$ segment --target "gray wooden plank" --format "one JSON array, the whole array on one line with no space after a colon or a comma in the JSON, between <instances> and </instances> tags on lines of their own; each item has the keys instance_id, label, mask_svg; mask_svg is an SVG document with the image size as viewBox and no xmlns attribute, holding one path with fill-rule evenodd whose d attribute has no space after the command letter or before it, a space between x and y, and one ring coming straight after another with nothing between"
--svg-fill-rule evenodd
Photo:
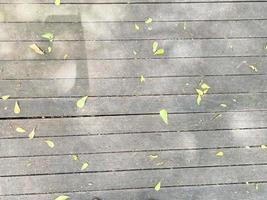
<instances>
[{"instance_id":1,"label":"gray wooden plank","mask_svg":"<svg viewBox=\"0 0 267 200\"><path fill-rule=\"evenodd\" d=\"M182 185L186 186L204 184L236 183L242 183L252 181L261 181L267 178L267 167L265 166L228 167L205 168L187 169L158 170L144 171L120 172L116 172L79 174L57 175L42 176L20 177L8 177L0 178L1 184L0 192L2 195L30 193L33 194L39 193L54 192L78 191L103 190L150 187L154 191L154 185L160 181L162 182L162 187Z\"/></svg>"},{"instance_id":2,"label":"gray wooden plank","mask_svg":"<svg viewBox=\"0 0 267 200\"><path fill-rule=\"evenodd\" d=\"M0 80L0 87L1 95L11 95L11 97L70 97L68 96L76 97L88 95L89 96L105 96L146 95L181 94L196 94L195 89L199 87L199 82L202 80L212 88L209 91L210 94L231 93L254 93L261 92L259 93L267 92L267 80L265 75L261 75L253 76L250 75L246 76L229 76L207 77L199 78L201 77L172 77L146 78L146 82L140 83L140 78L110 79L78 79L34 80Z\"/></svg>"},{"instance_id":3,"label":"gray wooden plank","mask_svg":"<svg viewBox=\"0 0 267 200\"><path fill-rule=\"evenodd\" d=\"M73 41L57 41L52 44L53 48L52 53L44 55L39 55L29 48L32 42L0 42L0 60L27 60L31 59L35 60L46 59L63 59L65 54L69 55L68 59L117 59L150 58L175 58L180 57L184 58L199 57L246 56L266 56L267 52L265 48L266 43L266 39L259 38L253 39L214 39L192 40L164 40L159 42L159 47L164 48L166 53L164 55L160 56L153 55L152 48L153 41ZM38 42L39 46L46 49L49 45L48 42ZM136 55L132 52L137 51Z\"/></svg>"},{"instance_id":4,"label":"gray wooden plank","mask_svg":"<svg viewBox=\"0 0 267 200\"><path fill-rule=\"evenodd\" d=\"M99 3L104 4L110 4L114 3L115 4L122 3L126 4L137 3L188 3L193 2L191 3L204 2L217 2L215 3L222 2L257 2L260 0L93 0L95 1L87 0L64 0L61 4L75 3L76 4L95 4ZM50 1L32 0L2 0L0 3L25 3L30 3L39 4L37 3L44 4L52 4L54 3Z\"/></svg>"},{"instance_id":5,"label":"gray wooden plank","mask_svg":"<svg viewBox=\"0 0 267 200\"><path fill-rule=\"evenodd\" d=\"M263 57L234 57L230 58L206 58L176 59L171 59L131 60L87 60L85 65L83 61L74 60L56 61L51 60L43 61L0 61L0 79L46 79L69 78L94 78L127 77L140 77L142 74L144 77L167 76L194 76L217 75L223 75L254 74L256 73L249 68L249 65L256 65L259 74L267 74L267 58Z\"/></svg>"},{"instance_id":6,"label":"gray wooden plank","mask_svg":"<svg viewBox=\"0 0 267 200\"><path fill-rule=\"evenodd\" d=\"M209 95L203 99L201 106L197 105L196 99L196 95L182 96L160 96L130 97L92 97L88 99L87 103L83 109L78 109L76 105L78 99L74 98L56 98L11 100L7 101L0 101L0 118L7 118L18 117L18 115L13 112L15 101L19 101L22 111L19 117L51 117L56 116L60 117L69 116L83 116L110 115L133 114L158 114L162 108L167 109L169 113L217 112L234 111L267 110L267 93L261 94L235 94ZM226 104L227 107L220 106L220 104Z\"/></svg>"},{"instance_id":7,"label":"gray wooden plank","mask_svg":"<svg viewBox=\"0 0 267 200\"><path fill-rule=\"evenodd\" d=\"M64 136L87 135L131 133L136 132L149 132L172 131L176 132L194 130L208 130L231 129L266 128L266 111L252 111L248 112L231 112L223 113L221 117L216 118L217 114L215 113L205 113L183 114L169 114L169 124L167 125L160 119L159 115L124 116L94 117L68 118L41 119L13 120L4 120L0 121L1 128L0 133L0 137L3 138L25 137L27 135L19 134L14 130L18 127L22 127L29 132L35 127L37 127L36 136Z\"/></svg>"},{"instance_id":8,"label":"gray wooden plank","mask_svg":"<svg viewBox=\"0 0 267 200\"><path fill-rule=\"evenodd\" d=\"M132 189L120 190L104 191L88 192L66 193L68 195L73 199L86 200L90 199L94 197L98 197L101 199L117 200L120 199L128 200L153 199L163 199L176 200L178 196L180 200L190 200L188 199L201 200L205 199L208 200L223 200L227 199L232 200L240 199L247 200L264 200L267 194L267 184L263 183L258 184L259 190L255 190L255 184L251 184L247 185L246 184L226 185L203 186L195 187L176 187L162 188L159 193L150 188L148 189ZM60 195L63 195L60 193L55 194L48 194L28 195L12 196L0 197L1 200L34 200L38 199L43 200L49 200L54 199Z\"/></svg>"},{"instance_id":9,"label":"gray wooden plank","mask_svg":"<svg viewBox=\"0 0 267 200\"><path fill-rule=\"evenodd\" d=\"M0 21L5 22L41 22L46 21L67 22L80 21L84 22L101 21L143 21L150 16L156 21L185 20L217 20L240 19L266 19L267 15L265 11L267 6L267 3L263 2L257 2L251 3L226 3L222 4L210 3L162 4L125 4L121 5L117 4L100 5L94 4L90 5L66 4L59 7L52 5L42 4L44 5L36 4L21 4L15 5L1 4L0 7L2 14Z\"/></svg>"},{"instance_id":10,"label":"gray wooden plank","mask_svg":"<svg viewBox=\"0 0 267 200\"><path fill-rule=\"evenodd\" d=\"M0 40L10 40L14 41L21 40L45 40L40 36L45 32L53 32L55 36L55 41L62 40L122 40L156 39L160 40L165 39L180 39L203 38L224 38L247 37L267 37L266 27L267 29L267 20L246 20L244 21L200 21L178 22L155 22L147 26L144 22L136 23L140 27L139 31L135 30L134 22L110 23L33 23L5 23L0 26ZM149 26L153 30L148 30Z\"/></svg>"},{"instance_id":11,"label":"gray wooden plank","mask_svg":"<svg viewBox=\"0 0 267 200\"><path fill-rule=\"evenodd\" d=\"M143 170L167 168L203 167L211 166L234 165L250 165L267 163L266 150L259 148L243 148L241 149L223 149L225 156L221 158L215 156L218 150L208 149L210 150L200 150L156 151L125 153L100 154L84 155L79 155L79 161L73 161L70 155L41 157L33 157L27 158L23 157L17 158L1 158L0 172L0 176L38 175L64 173L79 173L81 168L82 162L88 162L91 166L83 171L88 172L96 172L130 170ZM152 160L149 156L156 155L159 157Z\"/></svg>"},{"instance_id":12,"label":"gray wooden plank","mask_svg":"<svg viewBox=\"0 0 267 200\"><path fill-rule=\"evenodd\" d=\"M45 141L47 138L35 138L34 140L30 140L27 138L16 138L0 140L0 157L26 156L51 155L57 155L77 153L101 153L114 152L137 151L155 151L177 149L215 148L236 147L259 146L263 144L267 144L266 129L252 129L250 130L239 130L217 131L185 132L180 133L178 132L169 132L126 134L80 136L70 137L57 137L50 139L54 142L55 146L54 148L49 148ZM27 133L23 134L19 134L27 136Z\"/></svg>"}]
</instances>

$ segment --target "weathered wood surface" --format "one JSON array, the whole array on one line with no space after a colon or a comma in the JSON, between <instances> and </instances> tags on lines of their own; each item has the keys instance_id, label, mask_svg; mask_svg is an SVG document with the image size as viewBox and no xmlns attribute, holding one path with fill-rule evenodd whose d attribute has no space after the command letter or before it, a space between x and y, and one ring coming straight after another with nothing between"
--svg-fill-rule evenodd
<instances>
[{"instance_id":1,"label":"weathered wood surface","mask_svg":"<svg viewBox=\"0 0 267 200\"><path fill-rule=\"evenodd\" d=\"M150 25L147 25L143 22L124 22L118 23L112 22L108 23L11 23L1 24L0 31L0 40L16 41L18 40L27 41L36 40L34 41L45 40L40 36L45 32L53 32L55 36L55 41L64 40L138 40L142 40L146 39L153 40L175 39L179 40L183 39L212 38L240 38L267 37L267 20L245 20L243 21L199 21L177 22L154 22ZM135 30L135 23L139 26L140 30ZM149 31L148 26L153 29ZM17 29L21 30L18 33Z\"/></svg>"},{"instance_id":2,"label":"weathered wood surface","mask_svg":"<svg viewBox=\"0 0 267 200\"><path fill-rule=\"evenodd\" d=\"M53 1L13 0L9 1L1 0L0 5L0 95L11 95L10 99L0 102L0 200L51 200L62 194L68 195L73 199L87 200L96 196L102 199L125 200L175 199L188 200L223 200L227 199L262 200L266 198L267 164L267 151L263 148L267 143L267 100L266 73L267 3L254 1L202 0L135 0L131 1L121 0L62 0L62 6L55 6ZM199 107L196 102L196 90L202 80L212 87L204 97ZM52 47L52 52L47 55L38 55L28 47L35 42L43 48ZM162 56L153 56L152 47L153 41L158 41L160 47L164 48L166 53ZM56 39L51 44L40 37L43 32L53 32ZM76 100L85 95L89 96L85 107L81 109L76 108ZM162 108L169 111L169 123L165 124L158 114ZM21 108L21 114L13 114L14 102L18 101ZM33 128L37 128L34 140L29 140L28 135ZM49 148L44 141L49 139L54 142L55 148ZM161 180L162 188L158 193L153 188ZM89 162L87 170L81 171L82 162ZM79 155L80 161L73 161L71 157L74 153ZM15 132L17 127L25 128L26 133ZM154 20L151 24L143 23L149 16ZM215 156L218 151L224 151L224 157ZM145 75L145 82L140 82L140 75ZM141 27L138 32L134 27L135 23ZM149 155L159 155L152 159ZM219 104L227 104L225 108ZM253 71L252 66L258 69Z\"/></svg>"},{"instance_id":3,"label":"weathered wood surface","mask_svg":"<svg viewBox=\"0 0 267 200\"><path fill-rule=\"evenodd\" d=\"M170 114L169 119L169 125L166 125L156 113L156 115L120 116L93 117L67 118L37 119L27 119L5 120L1 120L0 124L2 128L0 133L2 138L10 138L27 137L27 134L19 134L15 131L17 127L21 127L27 130L28 134L34 127L37 127L36 136L48 137L55 136L75 136L84 135L82 136L95 135L122 134L139 133L150 132L148 133L159 132L176 132L201 131L199 130L205 131L209 130L214 131L222 129L224 130L235 129L249 129L266 128L266 111L252 111L248 112L230 112L222 113L220 117L218 117L218 113L204 113L182 114Z\"/></svg>"},{"instance_id":4,"label":"weathered wood surface","mask_svg":"<svg viewBox=\"0 0 267 200\"><path fill-rule=\"evenodd\" d=\"M178 77L183 76L202 76L217 75L215 76L224 75L232 75L267 74L267 57L233 57L229 58L225 58L209 58L161 59L141 60L137 59L129 60L87 60L85 65L84 61L74 60L70 60L60 61L56 60L40 61L35 60L27 61L0 61L0 79L46 79L69 78L128 78L133 77L140 78L141 74L145 77L176 76ZM256 73L248 67L250 65L254 65L258 68L258 73ZM76 68L79 66L83 66L84 67Z\"/></svg>"},{"instance_id":5,"label":"weathered wood surface","mask_svg":"<svg viewBox=\"0 0 267 200\"><path fill-rule=\"evenodd\" d=\"M82 60L91 59L123 59L152 58L156 59L165 58L187 58L202 57L251 56L267 56L267 50L265 49L266 39L256 39L214 39L192 40L181 40L177 41L169 40L164 40L159 42L159 47L164 48L165 54L161 56L156 56L153 54L152 47L153 41L122 41L65 41L67 42L59 41L54 42L52 46L53 50L50 54L42 55L38 55L29 47L33 42L0 42L0 60L42 60L46 59L50 60L52 59L63 60L65 54L69 54L67 59L84 59ZM39 46L44 49L48 48L48 42L38 42ZM132 52L136 50L136 55Z\"/></svg>"},{"instance_id":6,"label":"weathered wood surface","mask_svg":"<svg viewBox=\"0 0 267 200\"><path fill-rule=\"evenodd\" d=\"M169 96L164 96L124 97L90 97L86 106L82 109L77 109L76 104L77 98L56 98L34 99L19 99L0 102L0 118L29 117L49 117L88 116L119 115L146 114L158 114L161 109L163 108L167 109L169 113L178 113L221 112L223 113L229 111L249 111L258 110L267 111L267 93L262 93L258 94L231 94L209 95L203 99L201 106L197 105L196 100L196 95L176 96L173 95ZM14 104L18 100L22 110L21 114L18 115L13 112ZM227 107L220 106L225 103Z\"/></svg>"},{"instance_id":7,"label":"weathered wood surface","mask_svg":"<svg viewBox=\"0 0 267 200\"><path fill-rule=\"evenodd\" d=\"M172 4L125 4L121 5L117 4L105 4L101 5L95 4L88 5L84 4L81 5L77 4L64 4L59 7L54 5L40 4L19 4L15 5L1 4L0 7L1 16L0 21L5 22L75 22L114 21L144 21L147 17L151 17L155 21L173 21L196 20L229 20L236 19L234 20L251 19L266 19L267 15L266 11L267 3L263 2L244 3L230 3L218 4L214 3ZM16 10L16 14L14 14L14 10Z\"/></svg>"},{"instance_id":8,"label":"weathered wood surface","mask_svg":"<svg viewBox=\"0 0 267 200\"><path fill-rule=\"evenodd\" d=\"M102 199L108 199L113 200L122 199L126 200L139 199L165 199L165 198L173 200L177 199L177 195L182 200L194 199L195 200L211 199L224 200L226 198L230 200L243 199L264 200L267 193L267 187L265 183L258 184L259 190L254 189L256 188L255 184L248 184L243 183L243 184L218 185L191 187L170 187L162 188L160 192L156 192L150 189L135 189L117 190L105 191L85 192L65 193L70 196L74 199L87 200L94 197L99 197ZM59 193L54 194L48 194L26 195L0 197L1 200L34 200L37 198L41 200L50 200L55 198L63 194Z\"/></svg>"},{"instance_id":9,"label":"weathered wood surface","mask_svg":"<svg viewBox=\"0 0 267 200\"><path fill-rule=\"evenodd\" d=\"M1 95L10 95L14 97L76 97L88 95L89 96L121 96L160 95L174 94L177 95L196 94L195 88L199 88L199 84L201 80L210 85L209 94L245 93L263 93L267 92L267 80L265 75L247 75L245 76L236 76L200 77L169 77L149 78L148 77L144 83L140 83L140 78L120 79L60 79L52 80L54 79L46 80L0 80L0 87Z\"/></svg>"}]
</instances>

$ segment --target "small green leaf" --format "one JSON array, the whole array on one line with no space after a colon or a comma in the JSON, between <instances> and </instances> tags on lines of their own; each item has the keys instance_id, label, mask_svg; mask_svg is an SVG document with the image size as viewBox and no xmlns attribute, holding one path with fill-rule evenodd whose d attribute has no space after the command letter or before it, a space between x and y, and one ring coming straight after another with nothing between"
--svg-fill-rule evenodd
<instances>
[{"instance_id":1,"label":"small green leaf","mask_svg":"<svg viewBox=\"0 0 267 200\"><path fill-rule=\"evenodd\" d=\"M152 46L153 52L154 53L157 51L158 47L158 42L154 41Z\"/></svg>"},{"instance_id":2,"label":"small green leaf","mask_svg":"<svg viewBox=\"0 0 267 200\"><path fill-rule=\"evenodd\" d=\"M33 44L29 46L31 47L30 48L35 51L35 53L42 55L44 55L45 54L43 49L41 49L37 44Z\"/></svg>"},{"instance_id":3,"label":"small green leaf","mask_svg":"<svg viewBox=\"0 0 267 200\"><path fill-rule=\"evenodd\" d=\"M86 167L87 169L89 165L86 161L85 164L84 162L81 168L82 171L86 169Z\"/></svg>"},{"instance_id":4,"label":"small green leaf","mask_svg":"<svg viewBox=\"0 0 267 200\"><path fill-rule=\"evenodd\" d=\"M225 108L226 106L227 108L227 105L222 103L221 105L220 103L220 106Z\"/></svg>"},{"instance_id":5,"label":"small green leaf","mask_svg":"<svg viewBox=\"0 0 267 200\"><path fill-rule=\"evenodd\" d=\"M159 191L161 188L161 182L159 182L154 186L156 187L154 187L156 191Z\"/></svg>"},{"instance_id":6,"label":"small green leaf","mask_svg":"<svg viewBox=\"0 0 267 200\"><path fill-rule=\"evenodd\" d=\"M141 75L140 80L141 83L146 81L145 80L145 79L143 75Z\"/></svg>"},{"instance_id":7,"label":"small green leaf","mask_svg":"<svg viewBox=\"0 0 267 200\"><path fill-rule=\"evenodd\" d=\"M160 116L165 123L168 124L168 114L167 110L163 109L161 110L160 111Z\"/></svg>"},{"instance_id":8,"label":"small green leaf","mask_svg":"<svg viewBox=\"0 0 267 200\"><path fill-rule=\"evenodd\" d=\"M150 155L148 156L150 160L154 160L158 158L159 156L155 154L156 155Z\"/></svg>"},{"instance_id":9,"label":"small green leaf","mask_svg":"<svg viewBox=\"0 0 267 200\"><path fill-rule=\"evenodd\" d=\"M45 142L50 148L54 148L54 146L55 146L53 141L49 140L46 140Z\"/></svg>"},{"instance_id":10,"label":"small green leaf","mask_svg":"<svg viewBox=\"0 0 267 200\"><path fill-rule=\"evenodd\" d=\"M4 101L9 99L10 95L5 95L1 97L3 99L1 100L5 100Z\"/></svg>"},{"instance_id":11,"label":"small green leaf","mask_svg":"<svg viewBox=\"0 0 267 200\"><path fill-rule=\"evenodd\" d=\"M49 33L45 33L41 35L43 38L48 39L51 43L54 39L54 35L53 34L48 32Z\"/></svg>"},{"instance_id":12,"label":"small green leaf","mask_svg":"<svg viewBox=\"0 0 267 200\"><path fill-rule=\"evenodd\" d=\"M78 161L79 159L78 155L77 154L73 154L75 155L72 155L72 158L74 161Z\"/></svg>"},{"instance_id":13,"label":"small green leaf","mask_svg":"<svg viewBox=\"0 0 267 200\"><path fill-rule=\"evenodd\" d=\"M16 132L21 133L25 133L26 131L26 130L20 127L17 127L16 130Z\"/></svg>"},{"instance_id":14,"label":"small green leaf","mask_svg":"<svg viewBox=\"0 0 267 200\"><path fill-rule=\"evenodd\" d=\"M205 94L204 93L202 90L199 89L196 89L196 91L199 97L200 95L201 97Z\"/></svg>"},{"instance_id":15,"label":"small green leaf","mask_svg":"<svg viewBox=\"0 0 267 200\"><path fill-rule=\"evenodd\" d=\"M152 21L152 18L148 17L145 21L146 24L148 24L152 23L153 19Z\"/></svg>"},{"instance_id":16,"label":"small green leaf","mask_svg":"<svg viewBox=\"0 0 267 200\"><path fill-rule=\"evenodd\" d=\"M55 5L58 6L61 4L61 0L55 0Z\"/></svg>"},{"instance_id":17,"label":"small green leaf","mask_svg":"<svg viewBox=\"0 0 267 200\"><path fill-rule=\"evenodd\" d=\"M83 108L85 105L86 101L88 97L89 96L86 96L82 97L82 98L78 100L76 104L78 108Z\"/></svg>"},{"instance_id":18,"label":"small green leaf","mask_svg":"<svg viewBox=\"0 0 267 200\"><path fill-rule=\"evenodd\" d=\"M140 29L139 24L138 26L135 22L135 28L138 32Z\"/></svg>"},{"instance_id":19,"label":"small green leaf","mask_svg":"<svg viewBox=\"0 0 267 200\"><path fill-rule=\"evenodd\" d=\"M14 112L15 114L19 114L21 111L20 107L18 102L16 100L14 108Z\"/></svg>"},{"instance_id":20,"label":"small green leaf","mask_svg":"<svg viewBox=\"0 0 267 200\"><path fill-rule=\"evenodd\" d=\"M164 55L165 52L164 49L160 48L162 49L158 49L154 54L155 55Z\"/></svg>"},{"instance_id":21,"label":"small green leaf","mask_svg":"<svg viewBox=\"0 0 267 200\"><path fill-rule=\"evenodd\" d=\"M224 156L224 152L220 151L216 153L216 156L219 157L223 157Z\"/></svg>"},{"instance_id":22,"label":"small green leaf","mask_svg":"<svg viewBox=\"0 0 267 200\"><path fill-rule=\"evenodd\" d=\"M35 135L35 127L29 134L28 136L31 141L34 137Z\"/></svg>"},{"instance_id":23,"label":"small green leaf","mask_svg":"<svg viewBox=\"0 0 267 200\"><path fill-rule=\"evenodd\" d=\"M56 200L67 200L71 198L68 196L66 196L62 195L64 196L60 196L55 199Z\"/></svg>"},{"instance_id":24,"label":"small green leaf","mask_svg":"<svg viewBox=\"0 0 267 200\"><path fill-rule=\"evenodd\" d=\"M202 83L201 86L201 88L204 94L206 94L210 88L210 86L205 83Z\"/></svg>"},{"instance_id":25,"label":"small green leaf","mask_svg":"<svg viewBox=\"0 0 267 200\"><path fill-rule=\"evenodd\" d=\"M199 106L202 100L202 96L200 95L198 95L197 98L197 103Z\"/></svg>"}]
</instances>

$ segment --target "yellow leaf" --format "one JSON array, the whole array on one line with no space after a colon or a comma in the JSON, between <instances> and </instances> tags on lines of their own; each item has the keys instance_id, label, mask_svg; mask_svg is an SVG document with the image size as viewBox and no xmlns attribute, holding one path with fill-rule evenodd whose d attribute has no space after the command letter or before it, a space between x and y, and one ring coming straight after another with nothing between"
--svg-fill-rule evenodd
<instances>
[{"instance_id":1,"label":"yellow leaf","mask_svg":"<svg viewBox=\"0 0 267 200\"><path fill-rule=\"evenodd\" d=\"M84 169L88 168L89 164L87 162L83 163L83 164L81 168L81 170L86 170Z\"/></svg>"},{"instance_id":2,"label":"yellow leaf","mask_svg":"<svg viewBox=\"0 0 267 200\"><path fill-rule=\"evenodd\" d=\"M79 159L78 155L74 154L73 156L72 154L72 159L75 161L79 160Z\"/></svg>"},{"instance_id":3,"label":"yellow leaf","mask_svg":"<svg viewBox=\"0 0 267 200\"><path fill-rule=\"evenodd\" d=\"M61 0L55 0L55 5L58 6L61 4Z\"/></svg>"},{"instance_id":4,"label":"yellow leaf","mask_svg":"<svg viewBox=\"0 0 267 200\"><path fill-rule=\"evenodd\" d=\"M159 182L154 186L156 187L154 187L156 191L159 191L161 188L161 182Z\"/></svg>"},{"instance_id":5,"label":"yellow leaf","mask_svg":"<svg viewBox=\"0 0 267 200\"><path fill-rule=\"evenodd\" d=\"M146 81L145 80L145 79L143 75L141 75L140 80L141 83Z\"/></svg>"},{"instance_id":6,"label":"yellow leaf","mask_svg":"<svg viewBox=\"0 0 267 200\"><path fill-rule=\"evenodd\" d=\"M220 157L224 156L224 152L220 151L216 153L216 156Z\"/></svg>"},{"instance_id":7,"label":"yellow leaf","mask_svg":"<svg viewBox=\"0 0 267 200\"><path fill-rule=\"evenodd\" d=\"M154 54L155 55L164 55L165 52L164 49L160 48L162 49L158 49Z\"/></svg>"},{"instance_id":8,"label":"yellow leaf","mask_svg":"<svg viewBox=\"0 0 267 200\"><path fill-rule=\"evenodd\" d=\"M265 145L261 145L262 150L263 149L267 149L267 146Z\"/></svg>"},{"instance_id":9,"label":"yellow leaf","mask_svg":"<svg viewBox=\"0 0 267 200\"><path fill-rule=\"evenodd\" d=\"M67 59L68 58L68 54L65 54L64 57L64 59Z\"/></svg>"},{"instance_id":10,"label":"yellow leaf","mask_svg":"<svg viewBox=\"0 0 267 200\"><path fill-rule=\"evenodd\" d=\"M148 24L152 23L153 19L152 21L152 18L148 17L145 21L146 24Z\"/></svg>"},{"instance_id":11,"label":"yellow leaf","mask_svg":"<svg viewBox=\"0 0 267 200\"><path fill-rule=\"evenodd\" d=\"M202 90L198 89L196 89L197 94L202 97L204 94Z\"/></svg>"},{"instance_id":12,"label":"yellow leaf","mask_svg":"<svg viewBox=\"0 0 267 200\"><path fill-rule=\"evenodd\" d=\"M28 136L31 141L34 137L35 135L35 127L30 133Z\"/></svg>"},{"instance_id":13,"label":"yellow leaf","mask_svg":"<svg viewBox=\"0 0 267 200\"><path fill-rule=\"evenodd\" d=\"M250 67L253 71L258 72L258 70L255 65L249 65L249 69Z\"/></svg>"},{"instance_id":14,"label":"yellow leaf","mask_svg":"<svg viewBox=\"0 0 267 200\"><path fill-rule=\"evenodd\" d=\"M206 94L210 88L211 87L206 84L206 83L202 83L201 86L203 93L204 94Z\"/></svg>"},{"instance_id":15,"label":"yellow leaf","mask_svg":"<svg viewBox=\"0 0 267 200\"><path fill-rule=\"evenodd\" d=\"M16 100L14 108L14 112L15 114L19 114L21 111L20 107L18 102Z\"/></svg>"},{"instance_id":16,"label":"yellow leaf","mask_svg":"<svg viewBox=\"0 0 267 200\"><path fill-rule=\"evenodd\" d=\"M227 107L227 105L225 104L220 104L221 107Z\"/></svg>"},{"instance_id":17,"label":"yellow leaf","mask_svg":"<svg viewBox=\"0 0 267 200\"><path fill-rule=\"evenodd\" d=\"M89 96L86 96L82 97L82 98L78 100L76 104L78 108L83 108L85 105L86 101L88 97Z\"/></svg>"},{"instance_id":18,"label":"yellow leaf","mask_svg":"<svg viewBox=\"0 0 267 200\"><path fill-rule=\"evenodd\" d=\"M31 46L30 44L30 48L36 52L37 54L44 55L44 51L37 45L36 44L32 44Z\"/></svg>"},{"instance_id":19,"label":"yellow leaf","mask_svg":"<svg viewBox=\"0 0 267 200\"><path fill-rule=\"evenodd\" d=\"M46 140L45 142L50 148L54 148L54 146L55 146L53 141L49 140Z\"/></svg>"},{"instance_id":20,"label":"yellow leaf","mask_svg":"<svg viewBox=\"0 0 267 200\"><path fill-rule=\"evenodd\" d=\"M168 124L168 114L167 110L163 109L161 110L160 111L160 116L165 123Z\"/></svg>"},{"instance_id":21,"label":"yellow leaf","mask_svg":"<svg viewBox=\"0 0 267 200\"><path fill-rule=\"evenodd\" d=\"M5 95L1 97L3 99L1 100L5 100L9 99L10 95Z\"/></svg>"},{"instance_id":22,"label":"yellow leaf","mask_svg":"<svg viewBox=\"0 0 267 200\"><path fill-rule=\"evenodd\" d=\"M135 28L137 31L141 29L140 28L135 22Z\"/></svg>"},{"instance_id":23,"label":"yellow leaf","mask_svg":"<svg viewBox=\"0 0 267 200\"><path fill-rule=\"evenodd\" d=\"M154 53L157 51L158 47L158 42L154 41L152 46L153 52Z\"/></svg>"},{"instance_id":24,"label":"yellow leaf","mask_svg":"<svg viewBox=\"0 0 267 200\"><path fill-rule=\"evenodd\" d=\"M54 37L53 33L46 33L42 34L42 37L49 40L51 43L54 39Z\"/></svg>"},{"instance_id":25,"label":"yellow leaf","mask_svg":"<svg viewBox=\"0 0 267 200\"><path fill-rule=\"evenodd\" d=\"M197 97L197 104L200 105L202 98L201 94L200 96L199 94Z\"/></svg>"},{"instance_id":26,"label":"yellow leaf","mask_svg":"<svg viewBox=\"0 0 267 200\"><path fill-rule=\"evenodd\" d=\"M66 196L62 195L64 196L60 196L55 199L56 200L67 200L71 198L68 196Z\"/></svg>"},{"instance_id":27,"label":"yellow leaf","mask_svg":"<svg viewBox=\"0 0 267 200\"><path fill-rule=\"evenodd\" d=\"M16 132L21 133L25 133L26 131L26 130L20 127L17 127L16 130Z\"/></svg>"},{"instance_id":28,"label":"yellow leaf","mask_svg":"<svg viewBox=\"0 0 267 200\"><path fill-rule=\"evenodd\" d=\"M150 160L154 160L158 158L160 156L156 155L150 155L148 156Z\"/></svg>"},{"instance_id":29,"label":"yellow leaf","mask_svg":"<svg viewBox=\"0 0 267 200\"><path fill-rule=\"evenodd\" d=\"M52 49L49 45L48 49L48 53L51 53L52 51Z\"/></svg>"}]
</instances>

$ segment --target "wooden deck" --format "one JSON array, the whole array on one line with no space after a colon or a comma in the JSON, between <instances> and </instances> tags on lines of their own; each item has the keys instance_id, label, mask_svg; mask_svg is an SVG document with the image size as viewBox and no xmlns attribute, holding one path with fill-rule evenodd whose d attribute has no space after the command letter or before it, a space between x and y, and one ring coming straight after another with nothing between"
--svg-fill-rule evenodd
<instances>
[{"instance_id":1,"label":"wooden deck","mask_svg":"<svg viewBox=\"0 0 267 200\"><path fill-rule=\"evenodd\" d=\"M67 195L72 200L90 200L95 197L104 200L266 200L267 193L267 2L254 0L91 0L62 0L60 7L55 5L53 0L0 0L0 96L10 95L9 100L0 100L0 200L53 200L62 195ZM204 96L199 106L196 100L196 90L202 82L211 86L208 92ZM52 47L52 52L44 55L39 55L28 47L34 43L43 48ZM165 50L165 55L153 55L152 46L154 41L159 42L159 47ZM84 108L77 108L76 103L82 96L89 96ZM54 42L49 42L40 35L49 31L55 35ZM162 109L168 110L168 124L164 123L159 114ZM19 103L21 110L19 114L13 113L15 102ZM52 149L45 143L46 139L51 141L56 145ZM31 141L27 136L35 128L35 136ZM25 129L26 133L19 133L15 130L19 127ZM161 181L161 189L157 192L154 187ZM82 171L81 166L86 162L90 165ZM145 21L149 16L153 22L146 24ZM73 161L73 155L78 155L79 159ZM139 81L141 76L145 78L144 82ZM218 156L217 152L223 152L223 156Z\"/></svg>"}]
</instances>

